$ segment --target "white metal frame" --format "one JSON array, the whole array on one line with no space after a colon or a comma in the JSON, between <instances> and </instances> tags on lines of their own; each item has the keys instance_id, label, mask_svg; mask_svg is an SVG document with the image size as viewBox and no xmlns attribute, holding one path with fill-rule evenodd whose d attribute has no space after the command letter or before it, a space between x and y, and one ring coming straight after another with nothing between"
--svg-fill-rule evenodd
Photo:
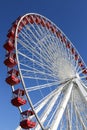
<instances>
[{"instance_id":1,"label":"white metal frame","mask_svg":"<svg viewBox=\"0 0 87 130\"><path fill-rule=\"evenodd\" d=\"M72 73L71 75L70 74L71 72L66 74L66 73L62 72L62 69L61 65L60 63L60 68L61 70L58 70L58 71L60 75L62 80L57 82L57 80L56 79L54 83L47 84L44 86L45 85L37 85L31 88L26 88L25 81L24 83L24 78L32 78L28 76L23 76L21 71L26 71L28 72L30 70L21 69L20 64L21 64L18 56L19 54L28 59L32 61L37 63L37 65L42 65L43 68L49 69L50 73L52 71L49 63L49 67L46 63L46 65L43 65L42 63L34 61L34 59L32 59L19 51L17 47L18 38L17 37L18 33L18 29L19 25L23 18L29 15L33 14L34 13L28 14L27 14L22 17L21 18L18 23L15 36L15 40L16 56L18 65L19 73L20 71L20 76L22 83L23 86L26 93L27 99L31 107L35 114L35 116L39 124L36 126L35 130L40 130L40 128L43 130L44 130L47 128L44 128L43 123L46 119L47 118L47 114L49 114L52 109L52 108L56 102L56 101L59 96L58 94L59 94L62 92L62 88L59 92L57 90L55 93L55 96L53 92L53 99L52 96L52 92L46 99L41 102L41 105L37 105L40 107L36 107L39 109L35 109L34 105L33 105L29 95L28 92L33 91L31 90L35 91L37 89L42 89L45 87L47 88L48 87L52 85L59 84L67 81L65 80L67 79L62 79L64 78L62 77L66 78L67 75L69 75L71 76L68 78L71 78L66 80L71 80L73 80L72 81L71 85L69 82L69 86L68 86L64 96L60 105L57 111L56 110L56 115L54 112L54 116L55 115L51 126L52 127L46 129L55 130L58 130L58 126L60 122L65 110L67 105L70 98L73 87L73 82L75 82L76 83L84 98L87 102L87 92L84 88L85 84L84 86L79 82L83 79L85 79L85 76L82 76L80 79L79 73L80 75L82 71L81 71L79 66L76 64L78 64L76 60L75 62L74 59L72 55L70 55L70 53L68 49L64 48L61 45L61 43L59 39L55 40L54 37L49 34L42 39L41 41L37 39L37 37L31 32L34 37L36 38L40 46L45 39L48 44L50 40L50 45L52 46L55 47L48 52L48 54L53 58L51 58L44 54L44 55L41 56L41 58L45 59L46 57L47 56L47 63L51 61L49 60L52 59L54 69L53 71L57 70L57 63L58 65L60 61L61 64L63 59L64 61L65 66L70 64L68 60L70 60L72 65L72 69L69 69L73 72ZM40 119L37 114L40 109L45 105L48 103L48 107L46 109L43 114L42 115L43 118ZM23 41L19 41L26 49L27 50L32 52L33 53L34 53L34 49L32 45L32 48L28 48L28 47ZM79 116L79 118L81 122L82 123L85 130L86 130L86 128L82 121L78 112L78 108L74 105L74 106L76 110L77 116ZM58 42L60 47L60 50L58 50L60 52L56 55L55 53L55 49L56 50L58 49L57 44ZM43 74L44 72L39 71L35 69L33 71L34 74L34 71L38 73ZM45 45L43 46L45 51L48 51L47 49L49 47L47 44L47 47ZM58 56L58 54L61 56L58 62L58 64L56 60L56 59ZM49 73L48 76L55 77L56 77L56 74L50 75ZM51 21L44 17L40 15L40 16L46 19L52 23L54 25ZM40 56L39 52L35 52L36 54ZM40 28L38 28L41 33L42 36L43 32L41 32ZM37 31L36 29L37 36L38 35L40 35ZM56 44L56 48L54 44L54 46L53 45L54 42ZM20 127L18 127L17 130L20 130ZM49 103L48 102L48 100L52 100ZM52 52L53 50L54 52L54 54L52 54ZM67 70L69 68L69 66L67 66ZM26 27L28 29L29 29L27 25ZM35 45L37 44L33 41ZM74 48L75 48L72 43L71 43ZM33 28L35 27L32 24ZM21 111L21 108L18 109ZM30 36L26 36L27 38ZM67 38L67 40L71 41ZM35 15L39 15L40 14L37 14ZM58 29L60 28L55 27ZM31 37L30 40L32 41ZM74 72L75 70L76 72L76 73ZM42 79L45 80L45 78ZM49 108L51 109L47 110ZM61 32L63 33L62 30ZM27 64L26 66L28 67ZM26 35L25 33L24 35ZM67 50L67 54L66 52ZM66 83L65 85L66 87ZM65 90L66 88L65 86ZM63 90L64 91L64 87ZM68 61L68 64L67 63ZM64 69L66 70L65 68ZM57 92L57 95L56 93Z\"/></svg>"}]
</instances>

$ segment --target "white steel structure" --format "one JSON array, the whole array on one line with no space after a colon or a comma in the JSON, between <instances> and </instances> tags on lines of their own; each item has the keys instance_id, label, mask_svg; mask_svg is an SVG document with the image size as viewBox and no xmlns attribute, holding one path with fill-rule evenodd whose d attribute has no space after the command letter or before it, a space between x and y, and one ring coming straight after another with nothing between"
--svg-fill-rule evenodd
<instances>
[{"instance_id":1,"label":"white steel structure","mask_svg":"<svg viewBox=\"0 0 87 130\"><path fill-rule=\"evenodd\" d=\"M36 127L31 129L34 130L87 130L87 71L86 66L76 49L69 39L66 36L55 24L48 19L38 14L33 13L31 14L27 14L21 17L17 24L17 26L15 32L15 48L14 52L16 53L17 65L20 74L21 84L20 86L24 89L26 96L27 101L27 105L22 107L19 107L20 112L27 108L27 109L31 109L34 111L34 115L30 118L36 122ZM19 126L16 130L20 130L23 129ZM12 86L13 90L15 89L14 85L13 87ZM19 28L21 28L20 30L19 32Z\"/></svg>"}]
</instances>

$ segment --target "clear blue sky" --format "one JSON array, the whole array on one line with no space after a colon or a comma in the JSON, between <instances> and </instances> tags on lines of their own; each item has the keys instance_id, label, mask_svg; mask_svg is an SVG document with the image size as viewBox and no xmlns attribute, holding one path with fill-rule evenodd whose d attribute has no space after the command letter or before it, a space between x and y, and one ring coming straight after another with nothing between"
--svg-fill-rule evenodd
<instances>
[{"instance_id":1,"label":"clear blue sky","mask_svg":"<svg viewBox=\"0 0 87 130\"><path fill-rule=\"evenodd\" d=\"M40 14L45 16L47 17L55 23L68 37L76 47L79 52L83 58L87 65L87 0L1 0L0 3L0 130L16 130L14 129L18 126L20 118L19 112L18 112L17 108L13 107L10 102L11 96L11 90L10 86L5 83L5 81L4 81L7 74L7 72L6 68L3 63L5 56L5 50L3 49L3 45L6 39L6 35L9 28L10 28L11 24L18 16L23 15L30 12L40 13Z\"/></svg>"}]
</instances>

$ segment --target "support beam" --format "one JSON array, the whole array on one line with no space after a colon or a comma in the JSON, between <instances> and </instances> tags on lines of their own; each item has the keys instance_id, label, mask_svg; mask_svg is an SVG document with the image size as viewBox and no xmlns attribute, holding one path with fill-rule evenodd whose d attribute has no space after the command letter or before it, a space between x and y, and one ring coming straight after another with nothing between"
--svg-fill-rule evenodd
<instances>
[{"instance_id":1,"label":"support beam","mask_svg":"<svg viewBox=\"0 0 87 130\"><path fill-rule=\"evenodd\" d=\"M83 128L83 130L87 130L86 126L85 125L81 116L76 105L74 103L74 107L76 111L78 117Z\"/></svg>"},{"instance_id":2,"label":"support beam","mask_svg":"<svg viewBox=\"0 0 87 130\"><path fill-rule=\"evenodd\" d=\"M44 100L42 100L42 101L35 109L36 113L38 113L44 106L45 105L46 105L49 100L55 95L58 93L60 93L65 85L61 85L63 86L59 86L61 87L53 91L48 95L46 96Z\"/></svg>"},{"instance_id":3,"label":"support beam","mask_svg":"<svg viewBox=\"0 0 87 130\"><path fill-rule=\"evenodd\" d=\"M69 86L66 87L68 87L66 91L62 101L59 107L59 108L56 113L52 124L50 129L53 130L57 130L62 117L66 108L68 102L70 98L73 86L73 83L70 83Z\"/></svg>"},{"instance_id":4,"label":"support beam","mask_svg":"<svg viewBox=\"0 0 87 130\"><path fill-rule=\"evenodd\" d=\"M67 130L71 130L71 126L70 113L69 106L66 107L67 113Z\"/></svg>"},{"instance_id":5,"label":"support beam","mask_svg":"<svg viewBox=\"0 0 87 130\"><path fill-rule=\"evenodd\" d=\"M43 123L44 123L51 111L57 100L59 96L59 94L62 92L60 92L54 96L48 104L42 115L40 119L42 124ZM36 126L35 130L40 130L40 126L38 124L37 127Z\"/></svg>"},{"instance_id":6,"label":"support beam","mask_svg":"<svg viewBox=\"0 0 87 130\"><path fill-rule=\"evenodd\" d=\"M77 78L75 81L78 86L79 89L81 93L86 101L87 103L87 91L85 89L84 84L81 83L81 80L80 82Z\"/></svg>"}]
</instances>

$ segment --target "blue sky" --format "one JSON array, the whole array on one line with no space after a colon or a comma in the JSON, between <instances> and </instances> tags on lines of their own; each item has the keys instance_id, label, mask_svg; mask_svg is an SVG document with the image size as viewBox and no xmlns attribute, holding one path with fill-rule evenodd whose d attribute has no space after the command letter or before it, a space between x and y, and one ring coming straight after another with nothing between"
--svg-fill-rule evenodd
<instances>
[{"instance_id":1,"label":"blue sky","mask_svg":"<svg viewBox=\"0 0 87 130\"><path fill-rule=\"evenodd\" d=\"M5 67L3 63L5 56L5 51L3 48L3 44L5 43L6 37L7 32L11 25L11 24L18 16L33 12L38 13L45 16L55 23L68 37L70 39L77 49L85 62L87 63L87 20L87 0L13 0L15 1L9 0L2 0L0 3L0 130L15 130L15 129L18 125L19 124L20 116L18 111L17 108L13 107L10 102L11 96L11 90L10 86L6 84L4 80L5 80L7 74L7 70L6 65Z\"/></svg>"}]
</instances>

